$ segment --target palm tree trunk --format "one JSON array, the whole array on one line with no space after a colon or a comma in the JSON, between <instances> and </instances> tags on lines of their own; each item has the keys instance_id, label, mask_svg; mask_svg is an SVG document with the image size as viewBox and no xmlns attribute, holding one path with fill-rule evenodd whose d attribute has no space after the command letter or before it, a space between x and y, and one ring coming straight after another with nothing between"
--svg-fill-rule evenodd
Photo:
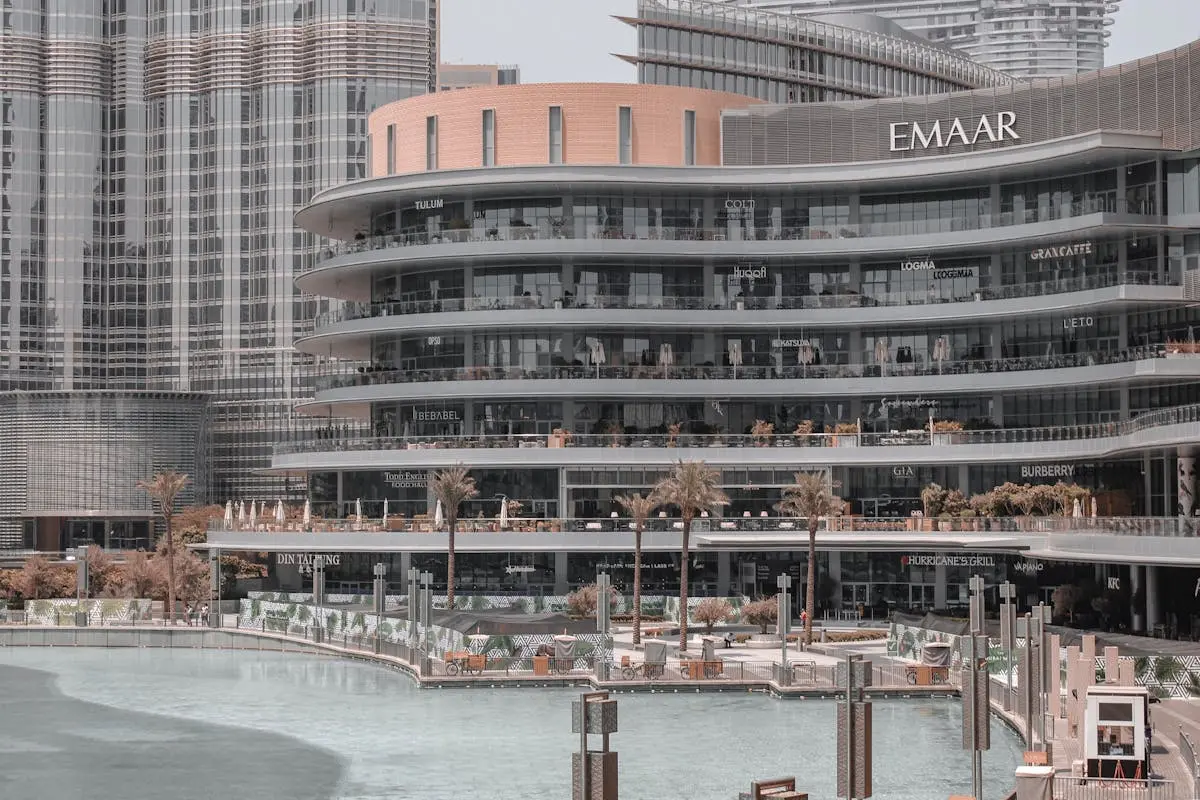
<instances>
[{"instance_id":1,"label":"palm tree trunk","mask_svg":"<svg viewBox=\"0 0 1200 800\"><path fill-rule=\"evenodd\" d=\"M815 608L816 554L816 534L817 526L815 520L810 519L809 526L807 578L805 606L806 616L804 627L804 635L806 646L812 646L812 627Z\"/></svg>"},{"instance_id":2,"label":"palm tree trunk","mask_svg":"<svg viewBox=\"0 0 1200 800\"><path fill-rule=\"evenodd\" d=\"M641 554L642 526L640 522L635 525L635 553L633 599L633 645L638 645L641 641Z\"/></svg>"},{"instance_id":3,"label":"palm tree trunk","mask_svg":"<svg viewBox=\"0 0 1200 800\"><path fill-rule=\"evenodd\" d=\"M686 652L687 648L688 628L688 612L689 550L691 516L684 516L682 531L682 554L680 576L680 640L679 649L681 653Z\"/></svg>"},{"instance_id":4,"label":"palm tree trunk","mask_svg":"<svg viewBox=\"0 0 1200 800\"><path fill-rule=\"evenodd\" d=\"M175 573L173 539L172 520L168 515L165 519L165 530L167 562L168 618L172 626L175 621Z\"/></svg>"},{"instance_id":5,"label":"palm tree trunk","mask_svg":"<svg viewBox=\"0 0 1200 800\"><path fill-rule=\"evenodd\" d=\"M448 521L448 556L447 579L447 608L452 611L455 606L455 538L456 520L452 519Z\"/></svg>"}]
</instances>

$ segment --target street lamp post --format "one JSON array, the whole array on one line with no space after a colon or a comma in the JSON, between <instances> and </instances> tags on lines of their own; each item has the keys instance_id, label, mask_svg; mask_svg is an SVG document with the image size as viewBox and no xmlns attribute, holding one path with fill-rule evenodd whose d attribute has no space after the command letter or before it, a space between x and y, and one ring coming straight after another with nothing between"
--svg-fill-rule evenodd
<instances>
[{"instance_id":1,"label":"street lamp post","mask_svg":"<svg viewBox=\"0 0 1200 800\"><path fill-rule=\"evenodd\" d=\"M83 608L83 600L87 599L89 586L88 553L89 549L86 545L67 549L68 557L74 559L76 563L76 600L75 625L80 628L87 625L87 613Z\"/></svg>"},{"instance_id":2,"label":"street lamp post","mask_svg":"<svg viewBox=\"0 0 1200 800\"><path fill-rule=\"evenodd\" d=\"M1013 670L1015 646L1016 620L1016 588L1013 583L1006 581L999 586L1000 605L1001 639L1006 655L1006 683L1007 689L1004 699L1003 707L1007 711L1012 711Z\"/></svg>"}]
</instances>

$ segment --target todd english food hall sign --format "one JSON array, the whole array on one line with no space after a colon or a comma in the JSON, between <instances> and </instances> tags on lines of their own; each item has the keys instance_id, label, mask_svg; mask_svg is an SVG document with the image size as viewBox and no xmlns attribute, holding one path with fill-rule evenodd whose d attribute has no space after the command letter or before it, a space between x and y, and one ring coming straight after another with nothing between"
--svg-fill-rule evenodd
<instances>
[{"instance_id":1,"label":"todd english food hall sign","mask_svg":"<svg viewBox=\"0 0 1200 800\"><path fill-rule=\"evenodd\" d=\"M982 141L997 143L1021 140L1020 135L1015 130L1016 114L1012 112L1001 112L995 115L983 115L977 120L968 120L965 124L960 117L949 121L938 120L931 123L913 122L891 123L889 127L890 152L899 152L949 147L957 142L965 146L970 146Z\"/></svg>"}]
</instances>

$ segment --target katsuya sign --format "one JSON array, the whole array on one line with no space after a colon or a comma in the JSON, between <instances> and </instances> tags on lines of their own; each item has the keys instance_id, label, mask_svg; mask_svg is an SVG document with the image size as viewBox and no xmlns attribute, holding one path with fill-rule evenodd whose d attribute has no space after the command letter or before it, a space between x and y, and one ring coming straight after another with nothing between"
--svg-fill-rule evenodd
<instances>
[{"instance_id":1,"label":"katsuya sign","mask_svg":"<svg viewBox=\"0 0 1200 800\"><path fill-rule=\"evenodd\" d=\"M889 124L889 148L891 152L947 148L956 143L966 146L974 145L982 141L996 144L1009 141L1018 141L1022 138L1015 130L1016 116L1015 112L1001 112L994 115L982 115L978 120L965 122L957 117L950 121L938 120L931 122L899 122Z\"/></svg>"}]
</instances>

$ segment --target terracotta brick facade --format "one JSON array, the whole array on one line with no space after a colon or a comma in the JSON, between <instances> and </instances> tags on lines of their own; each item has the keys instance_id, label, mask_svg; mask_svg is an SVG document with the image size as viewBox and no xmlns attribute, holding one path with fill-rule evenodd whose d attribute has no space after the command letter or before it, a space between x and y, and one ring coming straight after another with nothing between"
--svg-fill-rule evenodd
<instances>
[{"instance_id":1,"label":"terracotta brick facade","mask_svg":"<svg viewBox=\"0 0 1200 800\"><path fill-rule=\"evenodd\" d=\"M394 125L394 174L426 171L426 118L437 116L438 145L437 166L439 170L480 168L483 164L483 110L495 110L495 166L550 164L549 107L561 106L563 121L563 163L579 165L618 164L618 119L620 106L632 108L632 163L637 165L684 166L684 111L696 111L695 165L720 165L721 110L742 109L759 101L736 94L681 87L629 84L530 84L473 88L412 98L383 106L370 115L371 176L388 175L387 128Z\"/></svg>"}]
</instances>

